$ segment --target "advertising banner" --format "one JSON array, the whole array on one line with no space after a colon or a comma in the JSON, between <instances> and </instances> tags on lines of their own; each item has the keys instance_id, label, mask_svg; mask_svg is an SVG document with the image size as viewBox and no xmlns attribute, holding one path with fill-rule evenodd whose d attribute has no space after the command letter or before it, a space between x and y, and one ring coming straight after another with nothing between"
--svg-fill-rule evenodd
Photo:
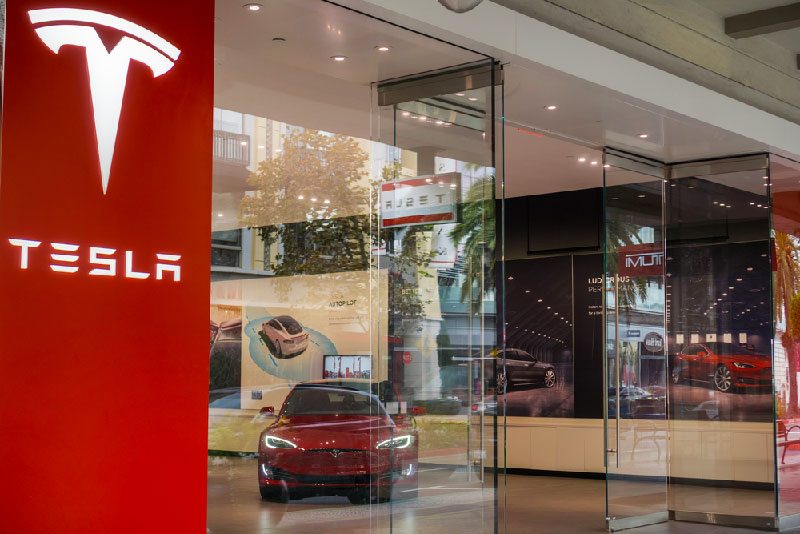
<instances>
[{"instance_id":1,"label":"advertising banner","mask_svg":"<svg viewBox=\"0 0 800 534\"><path fill-rule=\"evenodd\" d=\"M380 197L382 214L381 223L382 228L425 224L457 222L457 208L460 197L460 188L461 174L456 172L443 174L417 177L382 184Z\"/></svg>"},{"instance_id":2,"label":"advertising banner","mask_svg":"<svg viewBox=\"0 0 800 534\"><path fill-rule=\"evenodd\" d=\"M280 407L290 387L299 382L335 378L366 379L376 382L387 378L387 366L376 359L378 354L388 354L384 339L382 345L372 333L386 332L386 314L370 313L370 279L376 282L377 274L366 270L318 275L294 276L242 280L241 385L241 409L259 409L264 406ZM381 276L381 289L384 303L386 296L385 276ZM374 306L381 299L373 298Z\"/></svg>"},{"instance_id":3,"label":"advertising banner","mask_svg":"<svg viewBox=\"0 0 800 534\"><path fill-rule=\"evenodd\" d=\"M619 275L632 277L639 276L658 276L664 274L663 270L664 258L663 248L656 244L652 243L623 246L618 247Z\"/></svg>"},{"instance_id":4,"label":"advertising banner","mask_svg":"<svg viewBox=\"0 0 800 534\"><path fill-rule=\"evenodd\" d=\"M206 529L207 349L213 93L213 1L136 1L82 0L76 4L19 0L6 3L0 201L0 321L10 333L0 353L0 428L1 478L9 482L0 491L0 532L138 532L151 531L197 532ZM161 461L166 453L180 461Z\"/></svg>"}]
</instances>

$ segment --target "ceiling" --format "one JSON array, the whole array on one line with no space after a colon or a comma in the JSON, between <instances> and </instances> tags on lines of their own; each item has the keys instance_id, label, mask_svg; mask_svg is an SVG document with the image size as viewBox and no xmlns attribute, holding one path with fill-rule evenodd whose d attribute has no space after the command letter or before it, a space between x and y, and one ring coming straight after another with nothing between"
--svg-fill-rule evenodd
<instances>
[{"instance_id":1,"label":"ceiling","mask_svg":"<svg viewBox=\"0 0 800 534\"><path fill-rule=\"evenodd\" d=\"M722 19L733 16L796 3L797 0L698 0L701 5L719 15ZM800 54L800 28L796 28L763 35L760 37L771 41L796 54Z\"/></svg>"},{"instance_id":2,"label":"ceiling","mask_svg":"<svg viewBox=\"0 0 800 534\"><path fill-rule=\"evenodd\" d=\"M484 165L491 165L491 140L475 129L461 127L443 128L429 121L420 122L398 115L396 124L389 110L377 108L372 83L485 60L484 56L318 0L272 0L256 13L243 8L240 1L218 0L215 42L215 106L301 126L375 140L413 150L433 147L438 155ZM602 148L608 146L662 161L674 162L763 151L768 148L752 140L700 122L543 66L504 66L504 137L497 139L505 157L505 195L509 197L602 186ZM476 90L476 107L486 110L491 104L491 92ZM330 58L337 54L348 58L340 63ZM387 53L376 50L379 44L391 47ZM545 110L547 105L557 105L557 110ZM448 93L450 99L462 98Z\"/></svg>"}]
</instances>

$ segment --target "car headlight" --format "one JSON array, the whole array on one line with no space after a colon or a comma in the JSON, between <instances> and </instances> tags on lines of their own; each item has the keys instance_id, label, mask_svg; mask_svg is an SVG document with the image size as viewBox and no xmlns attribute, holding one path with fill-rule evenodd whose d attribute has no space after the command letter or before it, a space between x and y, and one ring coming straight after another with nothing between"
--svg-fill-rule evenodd
<instances>
[{"instance_id":1,"label":"car headlight","mask_svg":"<svg viewBox=\"0 0 800 534\"><path fill-rule=\"evenodd\" d=\"M755 368L755 365L743 362L733 362L733 366L740 369L745 368Z\"/></svg>"},{"instance_id":2,"label":"car headlight","mask_svg":"<svg viewBox=\"0 0 800 534\"><path fill-rule=\"evenodd\" d=\"M403 435L397 437L385 440L377 444L376 447L378 449L387 449L406 448L410 446L413 442L413 436L409 435Z\"/></svg>"},{"instance_id":3,"label":"car headlight","mask_svg":"<svg viewBox=\"0 0 800 534\"><path fill-rule=\"evenodd\" d=\"M297 448L297 445L288 440L269 435L264 436L264 443L266 447L276 449L292 449Z\"/></svg>"}]
</instances>

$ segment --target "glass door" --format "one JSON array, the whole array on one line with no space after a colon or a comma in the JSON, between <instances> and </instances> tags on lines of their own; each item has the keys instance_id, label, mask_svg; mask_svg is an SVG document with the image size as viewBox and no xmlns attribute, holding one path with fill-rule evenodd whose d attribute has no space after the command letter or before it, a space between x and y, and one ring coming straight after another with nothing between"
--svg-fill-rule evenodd
<instances>
[{"instance_id":1,"label":"glass door","mask_svg":"<svg viewBox=\"0 0 800 534\"><path fill-rule=\"evenodd\" d=\"M667 438L665 296L663 204L665 179L663 166L630 155L608 151L605 155L605 363L606 401L605 416L607 495L607 522L610 530L619 530L668 520L667 491L668 443Z\"/></svg>"},{"instance_id":2,"label":"glass door","mask_svg":"<svg viewBox=\"0 0 800 534\"><path fill-rule=\"evenodd\" d=\"M389 383L384 403L395 419L409 421L418 459L413 488L396 486L388 509L373 515L378 532L463 531L496 532L498 484L502 474L497 437L503 421L498 421L497 380L504 361L498 357L496 281L503 273L497 246L496 204L495 113L501 97L500 72L489 60L480 63L377 84L374 91L373 132L372 184L374 208L371 225L374 313L385 319L373 337L379 372ZM376 462L391 462L392 450L376 455Z\"/></svg>"}]
</instances>

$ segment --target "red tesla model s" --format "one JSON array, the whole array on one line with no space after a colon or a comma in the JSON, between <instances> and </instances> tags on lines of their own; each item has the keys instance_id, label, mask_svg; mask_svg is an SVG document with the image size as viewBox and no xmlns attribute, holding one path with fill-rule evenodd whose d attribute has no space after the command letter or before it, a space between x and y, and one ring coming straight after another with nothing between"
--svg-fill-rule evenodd
<instances>
[{"instance_id":1,"label":"red tesla model s","mask_svg":"<svg viewBox=\"0 0 800 534\"><path fill-rule=\"evenodd\" d=\"M772 387L772 375L771 360L769 356L756 354L747 347L730 343L709 342L689 344L675 355L672 373L672 382L677 384L683 381L697 381L713 384L718 391L727 392L742 388Z\"/></svg>"},{"instance_id":2,"label":"red tesla model s","mask_svg":"<svg viewBox=\"0 0 800 534\"><path fill-rule=\"evenodd\" d=\"M376 501L380 502L395 498L410 498L416 496L418 447L416 431L405 417L391 418L376 396L353 387L337 384L305 383L296 385L288 395L276 420L262 432L259 439L258 478L262 499L276 501L319 495L343 495L355 504Z\"/></svg>"}]
</instances>

